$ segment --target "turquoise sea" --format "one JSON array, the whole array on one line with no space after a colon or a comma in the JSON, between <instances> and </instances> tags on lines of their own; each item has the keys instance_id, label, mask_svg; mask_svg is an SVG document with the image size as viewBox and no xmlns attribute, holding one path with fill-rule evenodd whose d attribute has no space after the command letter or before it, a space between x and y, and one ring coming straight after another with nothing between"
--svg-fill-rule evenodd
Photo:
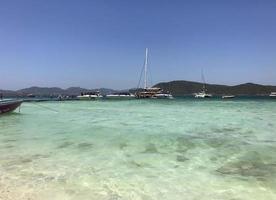
<instances>
[{"instance_id":1,"label":"turquoise sea","mask_svg":"<svg viewBox=\"0 0 276 200\"><path fill-rule=\"evenodd\" d=\"M5 115L0 117L0 199L7 200L137 200L267 200L276 199L276 100L237 99L228 101L215 100L177 99L175 100L143 100L121 101L79 101L24 103L21 107L21 111Z\"/></svg>"}]
</instances>

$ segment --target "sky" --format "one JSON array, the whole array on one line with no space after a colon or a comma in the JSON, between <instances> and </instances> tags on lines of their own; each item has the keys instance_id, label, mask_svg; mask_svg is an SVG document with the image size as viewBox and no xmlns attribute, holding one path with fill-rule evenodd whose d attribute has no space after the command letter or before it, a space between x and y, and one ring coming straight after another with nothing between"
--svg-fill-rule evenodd
<instances>
[{"instance_id":1,"label":"sky","mask_svg":"<svg viewBox=\"0 0 276 200\"><path fill-rule=\"evenodd\" d=\"M149 67L151 72L152 84L165 81L180 80L201 81L201 70L204 71L205 78L208 83L235 85L249 82L276 85L276 0L143 0L0 0L0 88L13 90L33 86L51 87L55 86L65 88L73 86L78 86L88 88L104 88L122 89L136 87L144 61L145 48L149 48Z\"/></svg>"}]
</instances>

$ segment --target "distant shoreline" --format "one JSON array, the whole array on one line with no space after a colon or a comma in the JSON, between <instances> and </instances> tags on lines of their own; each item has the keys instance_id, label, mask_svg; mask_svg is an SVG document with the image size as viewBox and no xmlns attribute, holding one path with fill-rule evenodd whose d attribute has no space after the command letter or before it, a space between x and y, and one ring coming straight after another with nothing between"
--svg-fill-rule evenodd
<instances>
[{"instance_id":1,"label":"distant shoreline","mask_svg":"<svg viewBox=\"0 0 276 200\"><path fill-rule=\"evenodd\" d=\"M25 97L31 94L36 96L53 97L60 95L64 95L75 96L79 95L81 92L100 91L104 95L109 94L120 91L126 91L135 92L135 88L123 90L117 90L106 88L93 89L89 89L78 87L72 87L64 89L57 87L40 87L34 86L36 87L31 87L13 91L14 90L6 90L0 89L0 93L2 93L6 98L7 96L12 97L22 96ZM243 84L232 86L213 84L206 84L206 87L209 93L213 94L215 96L229 95L230 94L238 96L267 96L272 92L276 92L276 86L264 85L250 83ZM175 96L188 96L200 91L202 88L203 83L198 82L186 81L179 80L179 81L162 82L153 86L155 87L159 87L166 91L171 92Z\"/></svg>"}]
</instances>

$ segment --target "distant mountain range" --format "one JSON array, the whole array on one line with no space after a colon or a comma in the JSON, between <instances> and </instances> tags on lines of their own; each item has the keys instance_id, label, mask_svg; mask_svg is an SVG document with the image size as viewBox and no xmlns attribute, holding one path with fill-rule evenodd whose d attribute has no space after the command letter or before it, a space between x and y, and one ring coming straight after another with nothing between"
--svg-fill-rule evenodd
<instances>
[{"instance_id":1,"label":"distant mountain range","mask_svg":"<svg viewBox=\"0 0 276 200\"><path fill-rule=\"evenodd\" d=\"M88 89L77 87L72 87L65 89L60 88L56 87L31 87L14 91L8 90L0 90L0 92L5 96L13 97L14 96L26 96L30 94L37 96L46 96L69 95L78 95L82 92L100 91L103 95L108 94L115 92L118 92L118 90L109 89L105 88L93 89ZM267 95L272 92L276 92L276 86L262 85L251 83L244 84L233 86L222 85L212 84L206 84L206 89L207 87L208 92L214 95L225 95L229 94L238 95ZM178 81L164 82L156 84L154 87L159 87L166 91L170 91L174 96L179 96L190 95L197 92L201 91L203 84L198 82L184 81L180 80ZM134 88L129 90L134 91ZM126 91L125 89L120 91Z\"/></svg>"},{"instance_id":2,"label":"distant mountain range","mask_svg":"<svg viewBox=\"0 0 276 200\"><path fill-rule=\"evenodd\" d=\"M40 96L49 96L68 95L72 95L74 96L79 95L83 92L87 92L100 91L102 95L103 94L109 94L115 92L116 90L104 88L94 89L89 89L77 87L72 87L65 89L60 88L56 87L29 87L31 88L26 88L14 91L8 90L0 90L0 94L1 93L5 96L13 97L16 96L25 96L29 95Z\"/></svg>"},{"instance_id":3,"label":"distant mountain range","mask_svg":"<svg viewBox=\"0 0 276 200\"><path fill-rule=\"evenodd\" d=\"M246 84L242 84L233 86L222 85L212 84L206 84L206 86L208 93L210 93L214 95L230 95L228 94L237 95L267 95L274 91L276 91L276 86L262 85L251 83L244 83ZM190 95L194 93L198 92L202 90L203 84L198 82L185 81L179 80L181 81L175 81L158 83L153 87L159 87L166 91L170 91L174 96L179 96Z\"/></svg>"}]
</instances>

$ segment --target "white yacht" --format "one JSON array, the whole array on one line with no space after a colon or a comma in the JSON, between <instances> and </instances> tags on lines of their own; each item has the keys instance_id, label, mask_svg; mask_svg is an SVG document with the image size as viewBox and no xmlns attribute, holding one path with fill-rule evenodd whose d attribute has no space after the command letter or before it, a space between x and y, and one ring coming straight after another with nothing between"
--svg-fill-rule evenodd
<instances>
[{"instance_id":1,"label":"white yacht","mask_svg":"<svg viewBox=\"0 0 276 200\"><path fill-rule=\"evenodd\" d=\"M212 96L212 95L207 93L204 91L200 92L195 94L195 98L211 98Z\"/></svg>"},{"instance_id":2,"label":"white yacht","mask_svg":"<svg viewBox=\"0 0 276 200\"><path fill-rule=\"evenodd\" d=\"M155 94L155 97L159 99L173 99L173 97L170 93L166 93L162 92L163 93L159 93Z\"/></svg>"},{"instance_id":3,"label":"white yacht","mask_svg":"<svg viewBox=\"0 0 276 200\"><path fill-rule=\"evenodd\" d=\"M270 92L272 93L268 96L272 97L276 97L276 92Z\"/></svg>"},{"instance_id":4,"label":"white yacht","mask_svg":"<svg viewBox=\"0 0 276 200\"><path fill-rule=\"evenodd\" d=\"M111 94L105 96L106 99L112 99L116 100L119 99L117 100L130 99L134 99L135 97L135 95L128 92L120 92Z\"/></svg>"},{"instance_id":5,"label":"white yacht","mask_svg":"<svg viewBox=\"0 0 276 200\"><path fill-rule=\"evenodd\" d=\"M221 99L231 99L236 97L233 95L225 95L221 97L223 98Z\"/></svg>"},{"instance_id":6,"label":"white yacht","mask_svg":"<svg viewBox=\"0 0 276 200\"><path fill-rule=\"evenodd\" d=\"M143 71L144 71L144 85L143 89L136 92L135 97L138 98L144 98L161 99L173 99L173 96L168 92L164 92L161 88L155 87L148 87L148 73L147 75L148 69L148 48L146 48L145 59ZM138 85L139 86L140 84L140 80ZM141 78L140 79L141 81Z\"/></svg>"},{"instance_id":7,"label":"white yacht","mask_svg":"<svg viewBox=\"0 0 276 200\"><path fill-rule=\"evenodd\" d=\"M203 83L203 87L201 92L195 93L195 98L211 98L212 96L212 94L208 94L207 92L205 80L204 75L202 70L201 75L201 76Z\"/></svg>"},{"instance_id":8,"label":"white yacht","mask_svg":"<svg viewBox=\"0 0 276 200\"><path fill-rule=\"evenodd\" d=\"M87 92L81 93L82 94L76 97L80 100L94 100L99 99L103 97L100 93L99 91L95 92Z\"/></svg>"}]
</instances>

